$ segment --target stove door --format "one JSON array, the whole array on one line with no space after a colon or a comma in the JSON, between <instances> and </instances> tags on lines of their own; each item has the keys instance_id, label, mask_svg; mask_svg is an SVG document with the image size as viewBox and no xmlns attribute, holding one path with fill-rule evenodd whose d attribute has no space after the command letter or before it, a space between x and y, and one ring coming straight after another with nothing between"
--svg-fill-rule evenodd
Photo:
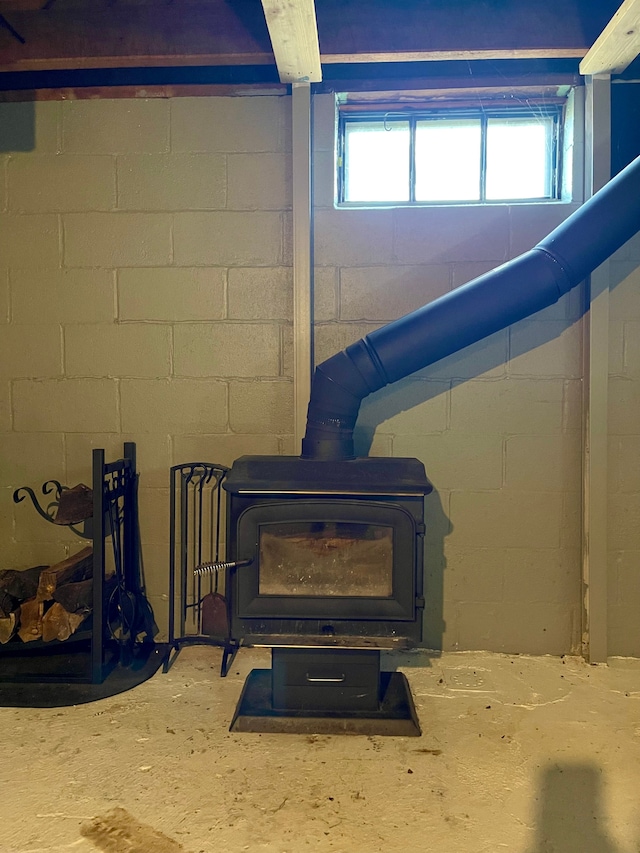
<instances>
[{"instance_id":1,"label":"stove door","mask_svg":"<svg viewBox=\"0 0 640 853\"><path fill-rule=\"evenodd\" d=\"M412 515L400 506L381 502L329 499L292 500L255 504L244 511L238 519L237 538L238 559L252 560L251 566L238 570L236 578L238 615L242 617L344 619L385 619L414 620L415 614L416 529Z\"/></svg>"}]
</instances>

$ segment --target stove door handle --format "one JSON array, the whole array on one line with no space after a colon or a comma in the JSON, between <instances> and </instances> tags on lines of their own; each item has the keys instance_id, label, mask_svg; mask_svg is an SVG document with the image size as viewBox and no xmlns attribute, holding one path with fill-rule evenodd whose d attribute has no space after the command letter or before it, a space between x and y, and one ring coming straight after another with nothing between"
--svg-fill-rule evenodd
<instances>
[{"instance_id":1,"label":"stove door handle","mask_svg":"<svg viewBox=\"0 0 640 853\"><path fill-rule=\"evenodd\" d=\"M346 676L344 673L339 676L335 677L313 677L307 672L305 676L307 681L311 683L341 683L346 680Z\"/></svg>"}]
</instances>

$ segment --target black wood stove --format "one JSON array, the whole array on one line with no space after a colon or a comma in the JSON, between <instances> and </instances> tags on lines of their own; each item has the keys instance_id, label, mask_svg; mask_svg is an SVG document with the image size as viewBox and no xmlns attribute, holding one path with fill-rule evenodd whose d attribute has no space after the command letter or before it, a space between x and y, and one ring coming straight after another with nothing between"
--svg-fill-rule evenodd
<instances>
[{"instance_id":1,"label":"black wood stove","mask_svg":"<svg viewBox=\"0 0 640 853\"><path fill-rule=\"evenodd\" d=\"M432 490L422 463L415 459L371 458L332 461L286 457L245 456L236 461L223 484L228 494L227 553L235 566L230 574L231 634L252 645L272 646L272 670L255 670L249 678L234 723L235 729L316 731L396 731L400 734L420 734L405 677L399 673L380 673L380 650L409 648L420 641L422 634L423 594L424 496Z\"/></svg>"}]
</instances>

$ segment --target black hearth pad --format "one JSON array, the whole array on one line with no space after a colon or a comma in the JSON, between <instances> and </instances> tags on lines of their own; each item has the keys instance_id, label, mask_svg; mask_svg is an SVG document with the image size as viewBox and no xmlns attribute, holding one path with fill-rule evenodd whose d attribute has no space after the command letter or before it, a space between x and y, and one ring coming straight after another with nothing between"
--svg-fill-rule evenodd
<instances>
[{"instance_id":1,"label":"black hearth pad","mask_svg":"<svg viewBox=\"0 0 640 853\"><path fill-rule=\"evenodd\" d=\"M162 664L168 652L167 647L163 644L142 644L131 667L123 667L117 666L112 669L101 684L48 682L8 682L0 683L0 707L48 708L63 707L87 703L122 693L144 682L154 675Z\"/></svg>"},{"instance_id":2,"label":"black hearth pad","mask_svg":"<svg viewBox=\"0 0 640 853\"><path fill-rule=\"evenodd\" d=\"M311 734L349 734L416 737L422 734L406 676L399 672L381 672L381 689L383 697L380 709L374 712L311 712L274 709L271 701L271 669L253 669L247 678L230 727L233 732Z\"/></svg>"}]
</instances>

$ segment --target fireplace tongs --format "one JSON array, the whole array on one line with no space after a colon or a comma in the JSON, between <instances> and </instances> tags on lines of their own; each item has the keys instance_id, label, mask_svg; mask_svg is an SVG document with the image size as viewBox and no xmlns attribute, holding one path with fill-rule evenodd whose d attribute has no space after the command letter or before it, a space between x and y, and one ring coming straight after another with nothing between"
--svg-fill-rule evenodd
<instances>
[{"instance_id":1,"label":"fireplace tongs","mask_svg":"<svg viewBox=\"0 0 640 853\"><path fill-rule=\"evenodd\" d=\"M229 570L233 570L250 565L254 561L250 560L230 561L221 561L207 562L197 565L194 569L194 575L199 576L210 574L217 574L222 571Z\"/></svg>"}]
</instances>

